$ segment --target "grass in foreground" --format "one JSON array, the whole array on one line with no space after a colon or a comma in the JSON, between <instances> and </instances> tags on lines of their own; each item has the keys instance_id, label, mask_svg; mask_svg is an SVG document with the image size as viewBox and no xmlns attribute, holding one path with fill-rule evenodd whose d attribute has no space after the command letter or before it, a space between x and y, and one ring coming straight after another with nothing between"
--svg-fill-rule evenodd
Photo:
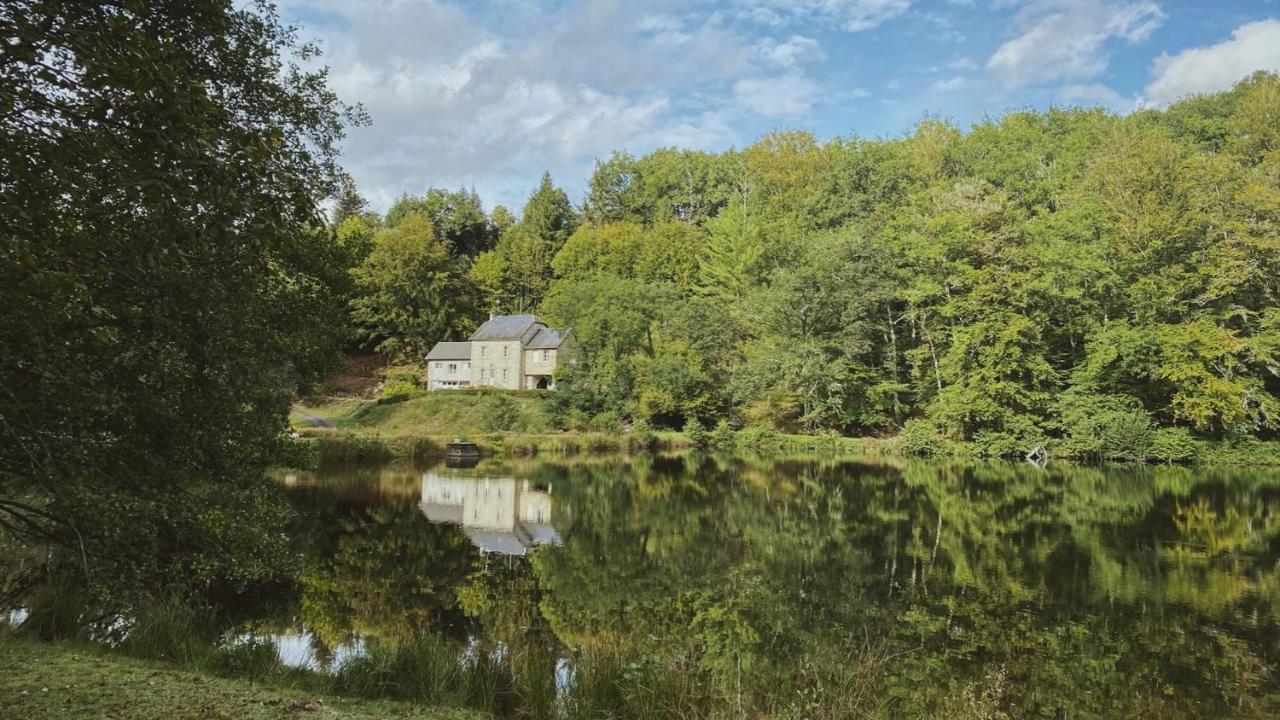
<instances>
[{"instance_id":1,"label":"grass in foreground","mask_svg":"<svg viewBox=\"0 0 1280 720\"><path fill-rule=\"evenodd\" d=\"M22 718L30 720L61 720L65 718L153 720L273 720L304 717L379 720L391 718L415 720L461 720L487 717L471 711L419 707L407 703L359 700L317 695L296 689L220 678L172 669L160 664L133 659L80 644L46 643L0 636L0 718Z\"/></svg>"}]
</instances>

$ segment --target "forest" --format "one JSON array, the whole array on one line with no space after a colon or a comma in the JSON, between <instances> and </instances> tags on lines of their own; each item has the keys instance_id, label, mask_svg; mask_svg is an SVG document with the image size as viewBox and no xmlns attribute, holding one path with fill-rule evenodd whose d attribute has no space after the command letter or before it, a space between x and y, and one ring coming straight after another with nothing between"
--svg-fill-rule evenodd
<instances>
[{"instance_id":1,"label":"forest","mask_svg":"<svg viewBox=\"0 0 1280 720\"><path fill-rule=\"evenodd\" d=\"M821 140L804 131L776 131L747 147L715 154L667 147L637 158L621 152L599 161L578 204L545 174L518 215L500 205L487 212L474 190L429 190L422 196L404 196L383 216L371 211L348 181L332 213L331 228L350 268L348 342L418 360L436 341L463 339L487 311L532 313L575 332L577 362L562 368L552 403L561 428L765 427L785 432L886 436L901 433L911 447L958 441L980 456L1021 455L1037 447L1084 458L1188 460L1203 440L1273 439L1280 420L1280 76L1259 72L1230 91L1120 116L1098 109L1066 108L1013 112L963 129L944 119L926 118L901 138Z\"/></svg>"}]
</instances>

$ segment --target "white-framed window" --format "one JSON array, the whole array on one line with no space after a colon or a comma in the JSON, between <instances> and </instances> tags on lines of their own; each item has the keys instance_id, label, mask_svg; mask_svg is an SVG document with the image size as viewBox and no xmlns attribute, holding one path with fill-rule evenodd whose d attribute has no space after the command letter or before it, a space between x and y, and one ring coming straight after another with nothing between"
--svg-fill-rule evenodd
<instances>
[{"instance_id":1,"label":"white-framed window","mask_svg":"<svg viewBox=\"0 0 1280 720\"><path fill-rule=\"evenodd\" d=\"M508 369L504 368L502 371L502 377L504 381L507 380L508 376Z\"/></svg>"},{"instance_id":2,"label":"white-framed window","mask_svg":"<svg viewBox=\"0 0 1280 720\"><path fill-rule=\"evenodd\" d=\"M508 356L508 350L509 350L508 346L504 345L502 349L503 351L503 358L509 357Z\"/></svg>"},{"instance_id":3,"label":"white-framed window","mask_svg":"<svg viewBox=\"0 0 1280 720\"><path fill-rule=\"evenodd\" d=\"M484 358L486 354L486 349L483 345L480 348L480 358Z\"/></svg>"},{"instance_id":4,"label":"white-framed window","mask_svg":"<svg viewBox=\"0 0 1280 720\"><path fill-rule=\"evenodd\" d=\"M544 349L541 352L540 360L545 362L550 360L550 350Z\"/></svg>"},{"instance_id":5,"label":"white-framed window","mask_svg":"<svg viewBox=\"0 0 1280 720\"><path fill-rule=\"evenodd\" d=\"M448 372L451 374L456 373L457 369L457 363L449 363L448 366Z\"/></svg>"}]
</instances>

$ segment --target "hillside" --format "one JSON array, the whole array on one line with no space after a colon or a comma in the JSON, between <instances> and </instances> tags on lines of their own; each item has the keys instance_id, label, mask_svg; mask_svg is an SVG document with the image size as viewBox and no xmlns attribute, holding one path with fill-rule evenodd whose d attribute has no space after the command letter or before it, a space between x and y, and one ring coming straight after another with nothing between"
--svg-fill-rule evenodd
<instances>
[{"instance_id":1,"label":"hillside","mask_svg":"<svg viewBox=\"0 0 1280 720\"><path fill-rule=\"evenodd\" d=\"M394 435L464 435L493 432L541 433L554 431L547 413L545 395L531 392L513 392L474 390L430 393L398 401L373 401L353 399L326 399L319 402L309 401L300 404L300 409L306 413L330 420L340 429L373 431Z\"/></svg>"}]
</instances>

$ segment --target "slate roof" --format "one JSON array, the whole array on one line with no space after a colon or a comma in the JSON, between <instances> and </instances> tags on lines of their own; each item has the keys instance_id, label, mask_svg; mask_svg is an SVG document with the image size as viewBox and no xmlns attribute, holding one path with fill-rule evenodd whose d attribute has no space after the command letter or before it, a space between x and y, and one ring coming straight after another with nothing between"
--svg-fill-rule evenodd
<instances>
[{"instance_id":1,"label":"slate roof","mask_svg":"<svg viewBox=\"0 0 1280 720\"><path fill-rule=\"evenodd\" d=\"M419 504L420 509L431 523L463 524L463 508L461 504L451 504L429 503L424 501Z\"/></svg>"},{"instance_id":2,"label":"slate roof","mask_svg":"<svg viewBox=\"0 0 1280 720\"><path fill-rule=\"evenodd\" d=\"M507 555L523 556L527 554L533 542L527 537L521 537L514 532L508 531L465 528L464 531L475 546L483 552L490 552Z\"/></svg>"},{"instance_id":3,"label":"slate roof","mask_svg":"<svg viewBox=\"0 0 1280 720\"><path fill-rule=\"evenodd\" d=\"M541 327L525 346L525 349L558 349L568 334L568 329L553 329Z\"/></svg>"},{"instance_id":4,"label":"slate roof","mask_svg":"<svg viewBox=\"0 0 1280 720\"><path fill-rule=\"evenodd\" d=\"M481 325L469 339L473 341L516 340L523 337L537 321L536 317L532 315L511 315L507 316L495 316Z\"/></svg>"},{"instance_id":5,"label":"slate roof","mask_svg":"<svg viewBox=\"0 0 1280 720\"><path fill-rule=\"evenodd\" d=\"M471 351L469 342L438 342L429 352L426 357L427 360L470 360Z\"/></svg>"}]
</instances>

